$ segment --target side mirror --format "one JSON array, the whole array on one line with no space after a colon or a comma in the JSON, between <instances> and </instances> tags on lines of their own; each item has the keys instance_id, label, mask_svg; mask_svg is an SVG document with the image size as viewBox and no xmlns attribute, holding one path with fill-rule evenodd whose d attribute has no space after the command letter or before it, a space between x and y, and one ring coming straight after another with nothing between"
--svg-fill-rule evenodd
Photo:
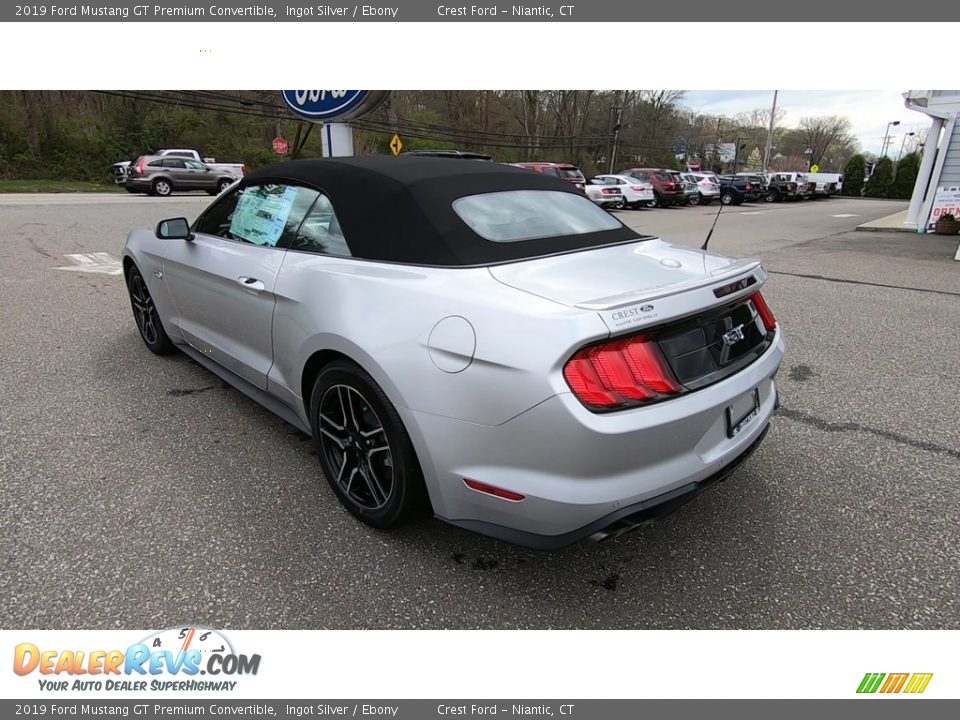
<instances>
[{"instance_id":1,"label":"side mirror","mask_svg":"<svg viewBox=\"0 0 960 720\"><path fill-rule=\"evenodd\" d=\"M169 239L174 240L178 239L190 241L194 239L194 236L190 229L189 223L186 218L181 217L162 220L157 224L155 231L156 238L165 239Z\"/></svg>"}]
</instances>

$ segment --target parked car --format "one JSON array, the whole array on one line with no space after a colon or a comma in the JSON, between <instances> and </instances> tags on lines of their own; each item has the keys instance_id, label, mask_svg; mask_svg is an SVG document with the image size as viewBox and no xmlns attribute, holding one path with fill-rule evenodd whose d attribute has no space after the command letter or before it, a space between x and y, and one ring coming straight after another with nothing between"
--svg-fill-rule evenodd
<instances>
[{"instance_id":1,"label":"parked car","mask_svg":"<svg viewBox=\"0 0 960 720\"><path fill-rule=\"evenodd\" d=\"M812 195L814 198L825 197L830 197L840 192L842 188L843 175L839 173L807 173L807 180L813 184Z\"/></svg>"},{"instance_id":2,"label":"parked car","mask_svg":"<svg viewBox=\"0 0 960 720\"><path fill-rule=\"evenodd\" d=\"M196 149L172 148L159 150L151 155L177 157L195 160L217 169L230 170L230 174L236 175L238 172L241 176L247 173L245 165L237 163L217 163L214 158L202 158ZM124 184L130 166L135 163L139 156L130 160L116 163L111 166L111 172L115 184Z\"/></svg>"},{"instance_id":3,"label":"parked car","mask_svg":"<svg viewBox=\"0 0 960 720\"><path fill-rule=\"evenodd\" d=\"M766 175L767 189L764 199L768 202L775 202L805 199L810 193L810 184L798 173L770 173Z\"/></svg>"},{"instance_id":4,"label":"parked car","mask_svg":"<svg viewBox=\"0 0 960 720\"><path fill-rule=\"evenodd\" d=\"M121 261L137 328L146 347L159 355L178 349L312 438L324 477L345 507L365 524L386 529L429 514L463 528L540 549L558 548L588 537L609 538L665 515L732 473L763 440L777 404L775 377L784 354L784 334L760 292L768 275L756 260L736 260L641 235L589 201L567 181L492 163L428 157L366 157L293 161L254 172L206 207L194 222L174 217L129 234Z\"/></svg>"},{"instance_id":5,"label":"parked car","mask_svg":"<svg viewBox=\"0 0 960 720\"><path fill-rule=\"evenodd\" d=\"M600 181L605 184L618 187L623 195L623 208L636 208L648 203L654 199L653 185L625 175L605 175L597 175L592 181Z\"/></svg>"},{"instance_id":6,"label":"parked car","mask_svg":"<svg viewBox=\"0 0 960 720\"><path fill-rule=\"evenodd\" d=\"M720 199L723 204L733 204L737 205L743 202L751 202L755 201L761 197L761 187L745 177L725 175L726 176L719 176L721 194Z\"/></svg>"},{"instance_id":7,"label":"parked car","mask_svg":"<svg viewBox=\"0 0 960 720\"><path fill-rule=\"evenodd\" d=\"M695 203L699 205L708 205L714 200L720 198L720 184L718 178L712 173L691 172L682 174L683 178L689 182L696 183L697 191L697 196Z\"/></svg>"},{"instance_id":8,"label":"parked car","mask_svg":"<svg viewBox=\"0 0 960 720\"><path fill-rule=\"evenodd\" d=\"M688 180L683 173L675 172L676 181L680 183L684 194L683 205L699 204L699 191L697 182L693 180Z\"/></svg>"},{"instance_id":9,"label":"parked car","mask_svg":"<svg viewBox=\"0 0 960 720\"><path fill-rule=\"evenodd\" d=\"M768 186L767 176L763 174L751 172L741 172L736 175L751 183L753 193L756 195L756 199L764 199L767 192Z\"/></svg>"},{"instance_id":10,"label":"parked car","mask_svg":"<svg viewBox=\"0 0 960 720\"><path fill-rule=\"evenodd\" d=\"M654 192L654 199L647 202L647 207L664 207L681 204L684 200L684 194L683 189L675 175L675 171L664 169L638 168L629 168L618 173L652 185Z\"/></svg>"},{"instance_id":11,"label":"parked car","mask_svg":"<svg viewBox=\"0 0 960 720\"><path fill-rule=\"evenodd\" d=\"M168 196L175 191L204 190L213 195L220 193L244 176L241 172L228 165L211 166L196 160L173 156L148 156L140 156L129 168L123 185L129 192L137 192L160 196Z\"/></svg>"},{"instance_id":12,"label":"parked car","mask_svg":"<svg viewBox=\"0 0 960 720\"><path fill-rule=\"evenodd\" d=\"M595 179L588 182L585 187L585 191L588 198L596 204L607 209L618 207L624 207L625 200L621 189L615 185L609 185Z\"/></svg>"},{"instance_id":13,"label":"parked car","mask_svg":"<svg viewBox=\"0 0 960 720\"><path fill-rule=\"evenodd\" d=\"M557 177L570 183L582 191L585 191L586 180L582 172L577 166L567 163L545 162L524 162L520 163L515 163L514 166L534 171L552 177Z\"/></svg>"}]
</instances>

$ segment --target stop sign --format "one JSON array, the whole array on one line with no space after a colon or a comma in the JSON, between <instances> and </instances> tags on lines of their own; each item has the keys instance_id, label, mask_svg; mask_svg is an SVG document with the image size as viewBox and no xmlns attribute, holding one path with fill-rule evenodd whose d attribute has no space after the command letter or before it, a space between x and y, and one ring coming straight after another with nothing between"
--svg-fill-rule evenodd
<instances>
[{"instance_id":1,"label":"stop sign","mask_svg":"<svg viewBox=\"0 0 960 720\"><path fill-rule=\"evenodd\" d=\"M276 137L272 142L272 148L275 153L279 155L283 155L287 154L288 150L288 143L286 139L282 137Z\"/></svg>"}]
</instances>

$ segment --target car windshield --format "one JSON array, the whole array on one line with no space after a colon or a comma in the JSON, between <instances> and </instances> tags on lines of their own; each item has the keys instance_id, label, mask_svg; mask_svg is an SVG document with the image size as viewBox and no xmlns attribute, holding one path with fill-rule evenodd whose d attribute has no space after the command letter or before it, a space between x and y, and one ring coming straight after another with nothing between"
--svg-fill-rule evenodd
<instances>
[{"instance_id":1,"label":"car windshield","mask_svg":"<svg viewBox=\"0 0 960 720\"><path fill-rule=\"evenodd\" d=\"M474 195L458 199L453 204L453 209L462 220L481 237L494 242L510 242L600 232L622 228L621 222L579 194L563 192L538 190L515 190Z\"/></svg>"}]
</instances>

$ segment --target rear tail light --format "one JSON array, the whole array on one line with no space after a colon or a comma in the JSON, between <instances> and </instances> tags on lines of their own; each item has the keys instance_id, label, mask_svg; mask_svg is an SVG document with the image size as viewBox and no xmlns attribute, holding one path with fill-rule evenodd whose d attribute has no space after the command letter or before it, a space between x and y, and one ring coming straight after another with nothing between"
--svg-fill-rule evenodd
<instances>
[{"instance_id":1,"label":"rear tail light","mask_svg":"<svg viewBox=\"0 0 960 720\"><path fill-rule=\"evenodd\" d=\"M750 191L752 188L752 184L748 182L745 185L745 189L746 191Z\"/></svg>"},{"instance_id":2,"label":"rear tail light","mask_svg":"<svg viewBox=\"0 0 960 720\"><path fill-rule=\"evenodd\" d=\"M630 189L635 192L641 192L645 189L644 188L639 186L631 186Z\"/></svg>"},{"instance_id":3,"label":"rear tail light","mask_svg":"<svg viewBox=\"0 0 960 720\"><path fill-rule=\"evenodd\" d=\"M786 185L788 191L793 191L795 186L792 183L788 183L787 186Z\"/></svg>"},{"instance_id":4,"label":"rear tail light","mask_svg":"<svg viewBox=\"0 0 960 720\"><path fill-rule=\"evenodd\" d=\"M135 168L135 172L140 175L144 174L145 162L145 157L141 156L136 162Z\"/></svg>"},{"instance_id":5,"label":"rear tail light","mask_svg":"<svg viewBox=\"0 0 960 720\"><path fill-rule=\"evenodd\" d=\"M244 164L245 165L241 165L241 171L243 176L245 177L248 173L248 169L246 165Z\"/></svg>"},{"instance_id":6,"label":"rear tail light","mask_svg":"<svg viewBox=\"0 0 960 720\"><path fill-rule=\"evenodd\" d=\"M760 293L758 292L751 296L751 298L761 318L767 332L774 331L777 325L774 315Z\"/></svg>"},{"instance_id":7,"label":"rear tail light","mask_svg":"<svg viewBox=\"0 0 960 720\"><path fill-rule=\"evenodd\" d=\"M671 190L675 189L676 185L674 182L671 181L666 183L666 188L670 190Z\"/></svg>"},{"instance_id":8,"label":"rear tail light","mask_svg":"<svg viewBox=\"0 0 960 720\"><path fill-rule=\"evenodd\" d=\"M674 379L651 336L641 336L613 341L579 350L564 366L564 376L575 396L588 408L602 410L625 408L658 401L681 392L682 388Z\"/></svg>"}]
</instances>

